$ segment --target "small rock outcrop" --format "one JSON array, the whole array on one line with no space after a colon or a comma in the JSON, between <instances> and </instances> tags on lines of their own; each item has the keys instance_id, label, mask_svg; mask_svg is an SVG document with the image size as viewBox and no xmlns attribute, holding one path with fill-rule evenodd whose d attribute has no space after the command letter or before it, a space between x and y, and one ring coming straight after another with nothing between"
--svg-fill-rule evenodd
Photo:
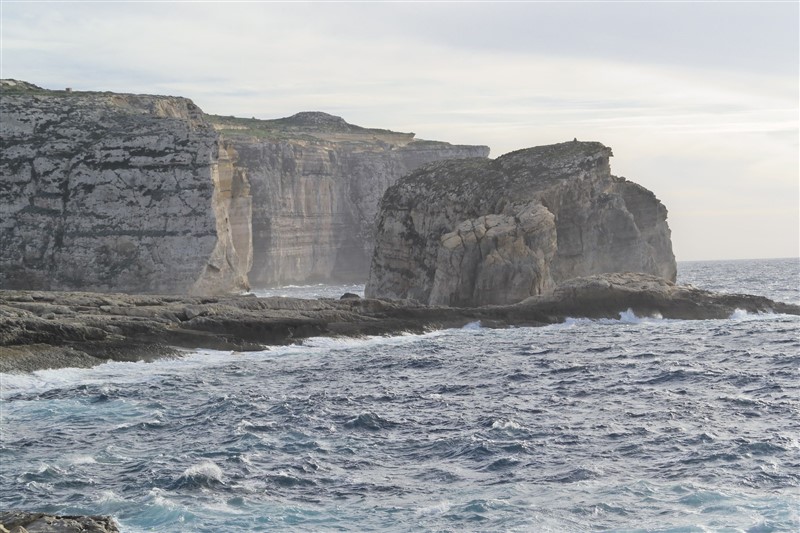
<instances>
[{"instance_id":1,"label":"small rock outcrop","mask_svg":"<svg viewBox=\"0 0 800 533\"><path fill-rule=\"evenodd\" d=\"M600 143L576 141L512 152L494 160L474 159L436 163L423 168L402 179L387 190L380 205L375 248L365 296L398 299L411 298L430 305L471 306L511 304L531 296L546 294L566 280L600 273L632 271L652 274L674 282L677 272L667 222L667 210L649 190L610 173L611 150Z\"/></svg>"},{"instance_id":2,"label":"small rock outcrop","mask_svg":"<svg viewBox=\"0 0 800 533\"><path fill-rule=\"evenodd\" d=\"M199 108L186 98L69 91L51 91L13 80L2 80L0 135L3 149L0 163L0 287L61 290L87 289L100 291L221 293L247 289L247 274L252 256L249 187L245 173L235 166L237 155L206 120Z\"/></svg>"},{"instance_id":3,"label":"small rock outcrop","mask_svg":"<svg viewBox=\"0 0 800 533\"><path fill-rule=\"evenodd\" d=\"M0 513L0 532L19 533L53 532L64 533L118 533L119 529L112 518L104 516L90 516L56 515L18 511L5 511Z\"/></svg>"}]
</instances>

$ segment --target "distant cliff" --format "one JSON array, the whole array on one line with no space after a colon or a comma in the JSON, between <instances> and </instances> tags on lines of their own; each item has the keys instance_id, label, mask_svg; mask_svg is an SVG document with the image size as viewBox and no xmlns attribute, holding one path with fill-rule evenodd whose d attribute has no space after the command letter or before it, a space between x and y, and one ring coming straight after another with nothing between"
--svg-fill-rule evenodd
<instances>
[{"instance_id":1,"label":"distant cliff","mask_svg":"<svg viewBox=\"0 0 800 533\"><path fill-rule=\"evenodd\" d=\"M0 288L212 294L241 291L253 285L330 280L364 280L368 269L377 204L385 188L406 173L426 163L447 158L489 155L487 147L465 147L413 139L414 135L361 128L324 113L302 113L285 119L263 120L208 116L186 98L158 96L46 90L24 82L2 80L0 136Z\"/></svg>"},{"instance_id":2,"label":"distant cliff","mask_svg":"<svg viewBox=\"0 0 800 533\"><path fill-rule=\"evenodd\" d=\"M205 120L201 111L187 98L43 90L31 84L2 80L0 134L3 150L0 159L0 287L63 290L85 289L110 291L219 293L245 289L251 253L249 192L245 174L234 169L235 152Z\"/></svg>"},{"instance_id":3,"label":"distant cliff","mask_svg":"<svg viewBox=\"0 0 800 533\"><path fill-rule=\"evenodd\" d=\"M387 187L406 174L428 163L442 160L488 156L489 150L486 146L459 146L441 142L414 140L414 134L364 128L349 124L339 117L317 112L304 112L287 118L275 120L237 119L213 116L209 118L233 145L240 156L238 164L247 170L253 199L253 267L250 273L251 284L258 286L331 280L363 282L367 276L374 243L373 236L379 200Z\"/></svg>"},{"instance_id":4,"label":"distant cliff","mask_svg":"<svg viewBox=\"0 0 800 533\"><path fill-rule=\"evenodd\" d=\"M629 181L610 175L610 149L597 142L573 142L516 151L493 160L449 161L430 165L404 178L388 189L381 202L375 249L365 295L369 297L410 298L431 305L469 306L514 303L531 296L550 293L562 281L598 273L619 272L643 272L675 281L676 269L665 208L651 192Z\"/></svg>"}]
</instances>

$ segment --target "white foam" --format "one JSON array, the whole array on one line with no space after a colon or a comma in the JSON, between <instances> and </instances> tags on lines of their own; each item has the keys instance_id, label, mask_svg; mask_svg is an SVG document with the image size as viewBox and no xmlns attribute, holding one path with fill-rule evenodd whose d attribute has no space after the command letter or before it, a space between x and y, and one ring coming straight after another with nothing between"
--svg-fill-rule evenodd
<instances>
[{"instance_id":1,"label":"white foam","mask_svg":"<svg viewBox=\"0 0 800 533\"><path fill-rule=\"evenodd\" d=\"M63 463L69 465L73 466L91 464L96 464L97 462L93 456L89 455L79 455L69 455L64 458Z\"/></svg>"},{"instance_id":2,"label":"white foam","mask_svg":"<svg viewBox=\"0 0 800 533\"><path fill-rule=\"evenodd\" d=\"M628 309L619 313L619 319L614 319L604 318L598 319L569 317L565 318L564 322L560 324L554 324L547 327L558 329L561 328L572 328L578 326L601 324L606 324L610 325L619 324L645 324L667 322L672 320L664 319L662 315L658 313L645 317L638 316L630 307Z\"/></svg>"},{"instance_id":3,"label":"white foam","mask_svg":"<svg viewBox=\"0 0 800 533\"><path fill-rule=\"evenodd\" d=\"M223 477L224 475L222 469L215 463L209 460L205 460L197 464L191 466L184 471L181 477L186 478L203 478L216 481L223 483Z\"/></svg>"},{"instance_id":4,"label":"white foam","mask_svg":"<svg viewBox=\"0 0 800 533\"><path fill-rule=\"evenodd\" d=\"M508 429L519 430L523 429L523 426L511 420L504 420L501 419L494 421L491 427L494 429Z\"/></svg>"},{"instance_id":5,"label":"white foam","mask_svg":"<svg viewBox=\"0 0 800 533\"><path fill-rule=\"evenodd\" d=\"M96 493L95 501L101 504L110 504L123 503L128 501L128 499L123 497L116 493L112 490L103 490Z\"/></svg>"},{"instance_id":6,"label":"white foam","mask_svg":"<svg viewBox=\"0 0 800 533\"><path fill-rule=\"evenodd\" d=\"M373 345L401 345L412 344L423 339L443 335L446 329L422 334L403 333L395 336L375 336L351 338L313 337L305 340L300 344L270 348L262 351L239 352L202 349L186 352L182 357L157 359L151 362L125 362L111 361L89 368L67 368L40 370L29 373L0 373L0 400L20 394L40 394L53 390L81 385L94 385L107 388L108 383L125 384L153 383L170 378L177 374L186 374L196 369L227 366L232 362L257 359L265 357L321 354L334 350L344 350Z\"/></svg>"},{"instance_id":7,"label":"white foam","mask_svg":"<svg viewBox=\"0 0 800 533\"><path fill-rule=\"evenodd\" d=\"M477 321L471 322L463 326L461 329L466 330L478 330L482 328L481 325L481 321L479 320Z\"/></svg>"},{"instance_id":8,"label":"white foam","mask_svg":"<svg viewBox=\"0 0 800 533\"><path fill-rule=\"evenodd\" d=\"M442 515L446 513L451 510L453 504L449 501L445 500L432 505L419 508L416 512L416 515L421 517L424 516L429 516Z\"/></svg>"},{"instance_id":9,"label":"white foam","mask_svg":"<svg viewBox=\"0 0 800 533\"><path fill-rule=\"evenodd\" d=\"M89 368L68 368L40 370L25 374L7 373L0 373L1 392L0 397L4 399L20 393L39 394L56 389L78 385L96 385L104 388L109 383L119 384L132 383L147 383L160 380L197 368L226 365L231 361L248 357L238 352L211 350L198 350L193 352L187 352L185 356L180 358L166 358L147 363L141 362L125 362L111 361Z\"/></svg>"}]
</instances>

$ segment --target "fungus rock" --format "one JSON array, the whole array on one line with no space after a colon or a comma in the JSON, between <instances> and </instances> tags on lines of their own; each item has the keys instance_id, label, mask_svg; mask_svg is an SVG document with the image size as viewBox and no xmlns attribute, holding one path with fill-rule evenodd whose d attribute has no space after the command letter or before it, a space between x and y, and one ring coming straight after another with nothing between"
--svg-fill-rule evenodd
<instances>
[{"instance_id":1,"label":"fungus rock","mask_svg":"<svg viewBox=\"0 0 800 533\"><path fill-rule=\"evenodd\" d=\"M471 159L433 163L407 176L388 189L380 203L375 246L366 293L366 297L413 299L431 305L470 306L509 304L552 291L556 285L573 278L611 272L642 272L675 281L676 268L667 221L667 210L654 194L641 186L610 174L611 149L599 143L576 141L515 151L493 160Z\"/></svg>"}]
</instances>

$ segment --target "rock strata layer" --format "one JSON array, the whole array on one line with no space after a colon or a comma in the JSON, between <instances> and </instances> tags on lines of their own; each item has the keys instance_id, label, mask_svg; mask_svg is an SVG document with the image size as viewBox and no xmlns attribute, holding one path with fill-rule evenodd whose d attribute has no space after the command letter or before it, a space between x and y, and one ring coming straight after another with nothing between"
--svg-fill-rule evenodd
<instances>
[{"instance_id":1,"label":"rock strata layer","mask_svg":"<svg viewBox=\"0 0 800 533\"><path fill-rule=\"evenodd\" d=\"M236 350L259 350L269 345L293 343L312 336L354 336L419 332L448 327L460 327L478 320L486 327L531 326L561 322L567 317L618 318L620 313L629 310L641 316L687 319L728 318L738 309L752 313L769 312L800 314L800 306L780 303L758 296L717 294L687 286L678 286L658 276L626 273L598 275L570 280L549 294L533 297L513 305L462 308L427 306L411 301L392 301L355 298L316 300L230 296L210 298L170 296L22 291L0 291L0 372L29 371L45 368L94 365L110 359L132 361L179 354L178 348L206 348Z\"/></svg>"},{"instance_id":2,"label":"rock strata layer","mask_svg":"<svg viewBox=\"0 0 800 533\"><path fill-rule=\"evenodd\" d=\"M493 160L481 159L440 162L416 171L388 189L381 202L375 248L366 293L368 297L411 299L434 305L473 306L514 303L531 296L545 294L565 280L599 273L632 271L653 274L674 282L676 269L667 222L667 210L649 190L610 173L609 159L612 151L598 142L573 142L516 151Z\"/></svg>"}]
</instances>

